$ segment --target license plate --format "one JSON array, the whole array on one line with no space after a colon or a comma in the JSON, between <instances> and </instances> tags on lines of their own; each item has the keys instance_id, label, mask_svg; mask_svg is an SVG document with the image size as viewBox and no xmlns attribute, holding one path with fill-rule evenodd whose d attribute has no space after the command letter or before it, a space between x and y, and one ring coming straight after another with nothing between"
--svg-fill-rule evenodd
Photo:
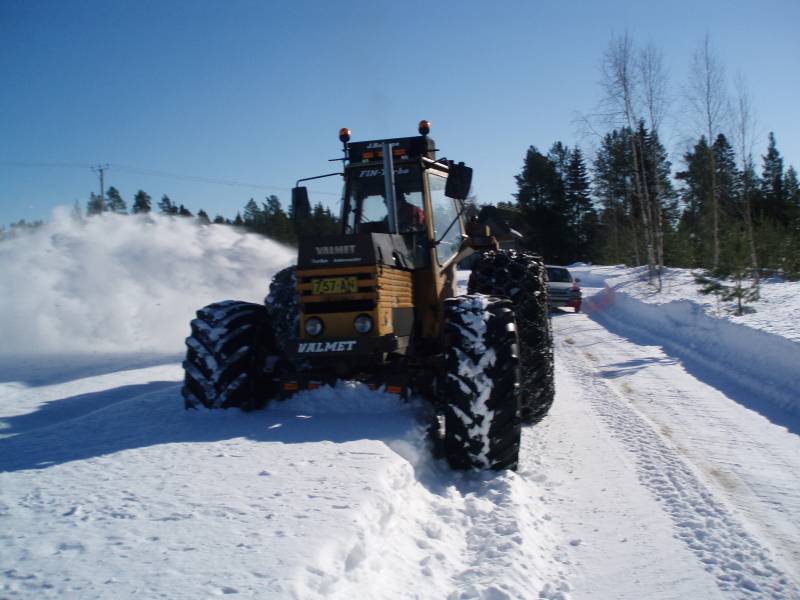
<instances>
[{"instance_id":1,"label":"license plate","mask_svg":"<svg viewBox=\"0 0 800 600\"><path fill-rule=\"evenodd\" d=\"M313 295L356 293L358 289L356 277L335 277L337 278L312 279L312 291Z\"/></svg>"}]
</instances>

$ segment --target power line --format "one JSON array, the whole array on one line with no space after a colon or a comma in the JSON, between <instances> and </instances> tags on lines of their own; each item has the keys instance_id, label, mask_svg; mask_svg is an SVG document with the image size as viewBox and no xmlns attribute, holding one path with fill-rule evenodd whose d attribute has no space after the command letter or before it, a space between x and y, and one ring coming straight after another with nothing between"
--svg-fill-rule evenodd
<instances>
[{"instance_id":1,"label":"power line","mask_svg":"<svg viewBox=\"0 0 800 600\"><path fill-rule=\"evenodd\" d=\"M94 166L87 163L73 163L51 162L31 162L9 161L0 161L0 166L28 167L33 168L91 168Z\"/></svg>"},{"instance_id":2,"label":"power line","mask_svg":"<svg viewBox=\"0 0 800 600\"><path fill-rule=\"evenodd\" d=\"M291 187L277 186L224 179L218 179L192 175L180 174L140 167L114 163L103 165L104 169L112 167L117 171L148 176L152 176L199 183L203 183L233 187L240 187L280 191L286 192L291 191ZM41 162L0 161L0 166L6 166L36 168L89 168L96 172L100 168L96 165L81 163ZM314 191L315 194L339 196L336 192Z\"/></svg>"}]
</instances>

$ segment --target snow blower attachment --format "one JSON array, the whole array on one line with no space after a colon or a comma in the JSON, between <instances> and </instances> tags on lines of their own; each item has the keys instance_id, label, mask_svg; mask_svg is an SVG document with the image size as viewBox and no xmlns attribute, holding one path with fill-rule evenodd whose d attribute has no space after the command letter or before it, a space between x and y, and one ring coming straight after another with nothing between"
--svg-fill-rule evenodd
<instances>
[{"instance_id":1,"label":"snow blower attachment","mask_svg":"<svg viewBox=\"0 0 800 600\"><path fill-rule=\"evenodd\" d=\"M183 395L186 407L258 409L303 389L312 389L344 378L403 395L417 393L430 401L433 446L456 469L515 469L518 461L521 425L536 422L547 413L554 396L552 343L547 304L546 272L541 257L518 250L502 250L487 218L466 221L464 204L471 185L472 169L437 156L435 144L428 136L430 123L421 121L418 136L350 143L350 130L339 131L344 153L342 172L299 180L292 194L292 218L300 240L297 264L274 275L264 305L228 300L199 309L187 341ZM308 192L299 182L335 175L344 177L339 235L303 237L310 214ZM456 296L456 267L461 260L477 252L466 296Z\"/></svg>"}]
</instances>

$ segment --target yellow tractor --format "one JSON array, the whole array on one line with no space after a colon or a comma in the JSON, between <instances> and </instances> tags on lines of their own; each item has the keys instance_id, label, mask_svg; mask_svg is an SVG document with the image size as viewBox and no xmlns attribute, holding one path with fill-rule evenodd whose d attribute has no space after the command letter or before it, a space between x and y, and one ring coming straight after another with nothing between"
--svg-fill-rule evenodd
<instances>
[{"instance_id":1,"label":"yellow tractor","mask_svg":"<svg viewBox=\"0 0 800 600\"><path fill-rule=\"evenodd\" d=\"M465 204L471 185L472 169L437 156L428 121L421 121L418 136L351 143L349 129L339 131L344 153L343 172L321 176L343 176L344 182L339 235L302 238L303 224L309 213L308 190L298 184L293 190L291 216L300 236L297 265L275 274L264 304L227 300L199 309L186 342L185 381L182 392L186 407L259 409L298 392L345 380L358 380L371 387L406 396L414 393L431 401L431 431L435 448L457 469L515 469L518 463L521 425L541 420L552 403L554 392L551 330L547 305L546 272L540 257L526 252L500 249L496 236L481 216L465 219ZM456 284L458 263L476 252L465 295L459 295Z\"/></svg>"}]
</instances>

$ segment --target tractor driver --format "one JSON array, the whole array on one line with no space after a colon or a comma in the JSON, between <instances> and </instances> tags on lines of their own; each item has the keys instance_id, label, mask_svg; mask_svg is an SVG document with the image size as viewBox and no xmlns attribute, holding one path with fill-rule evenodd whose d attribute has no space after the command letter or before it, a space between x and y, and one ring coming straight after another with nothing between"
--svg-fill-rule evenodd
<instances>
[{"instance_id":1,"label":"tractor driver","mask_svg":"<svg viewBox=\"0 0 800 600\"><path fill-rule=\"evenodd\" d=\"M407 200L404 193L398 190L396 194L398 229L400 233L417 232L424 230L425 220L425 215L422 209Z\"/></svg>"}]
</instances>

